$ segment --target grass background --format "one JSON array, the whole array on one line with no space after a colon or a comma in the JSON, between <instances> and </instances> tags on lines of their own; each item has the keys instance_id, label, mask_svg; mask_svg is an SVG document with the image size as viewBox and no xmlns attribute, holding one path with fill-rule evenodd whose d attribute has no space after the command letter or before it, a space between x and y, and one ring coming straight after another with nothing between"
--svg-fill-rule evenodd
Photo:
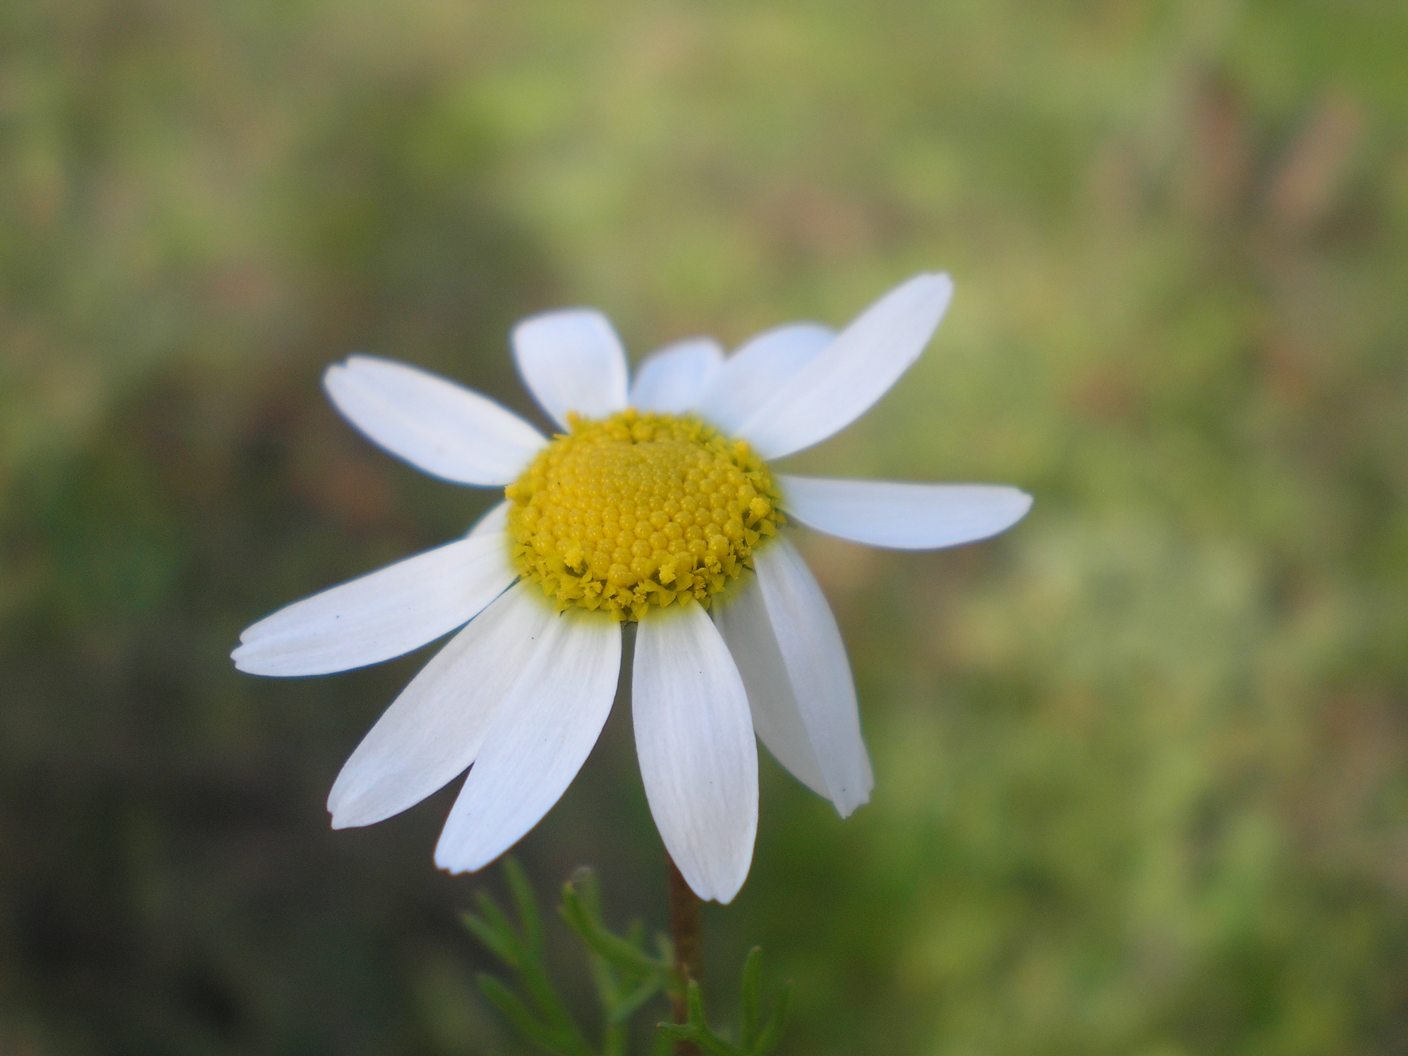
<instances>
[{"instance_id":1,"label":"grass background","mask_svg":"<svg viewBox=\"0 0 1408 1056\"><path fill-rule=\"evenodd\" d=\"M226 659L240 628L286 601L462 531L489 499L418 476L358 439L320 397L319 371L349 350L366 349L440 370L532 414L505 351L510 323L545 306L588 303L609 311L634 354L696 331L733 343L786 318L841 322L915 270L949 269L959 292L930 353L868 418L791 466L840 474L1019 483L1038 497L1028 521L997 542L931 555L884 554L812 537L805 545L848 639L879 783L872 803L846 823L765 760L761 833L751 879L734 907L707 912L708 954L722 980L757 940L798 990L788 1052L981 1054L1408 1053L1408 358L1408 13L1392 2L1089 3L520 4L52 0L0 9L0 1052L11 1053L516 1053L471 983L484 962L454 913L499 876L447 879L429 860L450 793L371 830L329 833L322 802L341 761L426 654L341 677L287 682L240 677ZM664 924L662 866L619 715L573 790L519 850L544 893L583 861L599 865L614 915Z\"/></svg>"}]
</instances>

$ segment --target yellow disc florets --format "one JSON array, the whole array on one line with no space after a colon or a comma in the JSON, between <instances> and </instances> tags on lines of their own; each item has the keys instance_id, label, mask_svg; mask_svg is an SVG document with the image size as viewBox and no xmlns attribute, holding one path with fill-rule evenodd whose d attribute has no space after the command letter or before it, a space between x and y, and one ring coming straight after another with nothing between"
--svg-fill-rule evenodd
<instances>
[{"instance_id":1,"label":"yellow disc florets","mask_svg":"<svg viewBox=\"0 0 1408 1056\"><path fill-rule=\"evenodd\" d=\"M783 518L769 469L745 441L728 438L696 418L625 410L601 421L570 417L570 430L551 441L507 490L512 559L521 576L537 583L562 611L574 607L607 612L620 620L638 620L650 609L692 598L706 605L751 566L753 551L775 533Z\"/></svg>"}]
</instances>

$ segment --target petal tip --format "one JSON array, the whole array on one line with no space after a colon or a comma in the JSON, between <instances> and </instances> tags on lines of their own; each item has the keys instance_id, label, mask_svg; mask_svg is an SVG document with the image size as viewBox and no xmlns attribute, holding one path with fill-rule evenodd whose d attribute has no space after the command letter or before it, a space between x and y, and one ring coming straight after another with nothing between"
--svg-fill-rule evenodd
<instances>
[{"instance_id":1,"label":"petal tip","mask_svg":"<svg viewBox=\"0 0 1408 1056\"><path fill-rule=\"evenodd\" d=\"M342 788L335 782L328 799L327 808L330 815L330 824L332 829L339 830L364 827L386 820L389 814L368 809L369 805L367 797L356 794L353 790Z\"/></svg>"},{"instance_id":2,"label":"petal tip","mask_svg":"<svg viewBox=\"0 0 1408 1056\"><path fill-rule=\"evenodd\" d=\"M853 815L855 811L869 803L869 791L860 794L833 800L833 805L841 819L846 819Z\"/></svg>"},{"instance_id":3,"label":"petal tip","mask_svg":"<svg viewBox=\"0 0 1408 1056\"><path fill-rule=\"evenodd\" d=\"M343 401L352 396L357 381L350 359L331 364L324 370L322 378L322 387L328 398L340 412L343 408Z\"/></svg>"},{"instance_id":4,"label":"petal tip","mask_svg":"<svg viewBox=\"0 0 1408 1056\"><path fill-rule=\"evenodd\" d=\"M487 863L475 861L474 857L444 849L443 843L437 845L434 856L434 862L437 868L451 875L462 875L479 871Z\"/></svg>"},{"instance_id":5,"label":"petal tip","mask_svg":"<svg viewBox=\"0 0 1408 1056\"><path fill-rule=\"evenodd\" d=\"M697 875L689 875L671 855L671 860L675 861L676 867L685 881L686 885L698 899L705 902L718 900L713 891L713 886L705 881L709 878Z\"/></svg>"},{"instance_id":6,"label":"petal tip","mask_svg":"<svg viewBox=\"0 0 1408 1056\"><path fill-rule=\"evenodd\" d=\"M941 318L946 311L954 291L953 281L947 272L923 273L911 282L926 301L930 301Z\"/></svg>"},{"instance_id":7,"label":"petal tip","mask_svg":"<svg viewBox=\"0 0 1408 1056\"><path fill-rule=\"evenodd\" d=\"M335 830L357 827L371 823L366 816L364 810L359 811L361 797L357 795L355 783L347 778L347 766L343 767L329 791L325 807L330 815L330 825Z\"/></svg>"},{"instance_id":8,"label":"petal tip","mask_svg":"<svg viewBox=\"0 0 1408 1056\"><path fill-rule=\"evenodd\" d=\"M714 883L710 894L700 897L715 901L721 905L727 905L733 902L745 884L749 875L751 866L751 855L745 866L736 876L720 877L714 877Z\"/></svg>"},{"instance_id":9,"label":"petal tip","mask_svg":"<svg viewBox=\"0 0 1408 1056\"><path fill-rule=\"evenodd\" d=\"M1023 520L1030 511L1034 503L1034 497L1021 489L1011 488L1010 507L1006 515L1005 522L995 529L991 534L996 535L1009 530Z\"/></svg>"},{"instance_id":10,"label":"petal tip","mask_svg":"<svg viewBox=\"0 0 1408 1056\"><path fill-rule=\"evenodd\" d=\"M943 271L919 272L889 291L890 296L904 291L917 298L936 298L945 299L952 294L954 286L950 273Z\"/></svg>"},{"instance_id":11,"label":"petal tip","mask_svg":"<svg viewBox=\"0 0 1408 1056\"><path fill-rule=\"evenodd\" d=\"M333 365L334 368L339 368L346 373L373 371L381 370L386 371L404 371L418 369L396 360L365 352L350 352L340 362Z\"/></svg>"},{"instance_id":12,"label":"petal tip","mask_svg":"<svg viewBox=\"0 0 1408 1056\"><path fill-rule=\"evenodd\" d=\"M542 310L521 318L512 328L512 336L516 337L520 334L545 326L552 326L571 321L579 321L610 326L609 320L599 309L583 306L573 306Z\"/></svg>"},{"instance_id":13,"label":"petal tip","mask_svg":"<svg viewBox=\"0 0 1408 1056\"><path fill-rule=\"evenodd\" d=\"M261 676L278 675L282 673L275 664L271 664L266 658L262 663L254 642L242 641L240 645L231 651L230 657L236 669L242 673Z\"/></svg>"}]
</instances>

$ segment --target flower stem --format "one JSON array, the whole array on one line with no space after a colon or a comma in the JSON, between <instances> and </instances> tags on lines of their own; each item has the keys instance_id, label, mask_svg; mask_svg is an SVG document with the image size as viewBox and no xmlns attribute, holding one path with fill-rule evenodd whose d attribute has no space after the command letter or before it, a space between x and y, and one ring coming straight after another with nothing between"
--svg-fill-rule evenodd
<instances>
[{"instance_id":1,"label":"flower stem","mask_svg":"<svg viewBox=\"0 0 1408 1056\"><path fill-rule=\"evenodd\" d=\"M667 852L666 857L668 877L670 924L675 957L675 966L680 979L679 987L671 995L672 1017L676 1023L684 1024L688 1018L686 996L689 980L700 980L700 902ZM675 1056L697 1056L698 1050L692 1043L681 1041L676 1044Z\"/></svg>"}]
</instances>

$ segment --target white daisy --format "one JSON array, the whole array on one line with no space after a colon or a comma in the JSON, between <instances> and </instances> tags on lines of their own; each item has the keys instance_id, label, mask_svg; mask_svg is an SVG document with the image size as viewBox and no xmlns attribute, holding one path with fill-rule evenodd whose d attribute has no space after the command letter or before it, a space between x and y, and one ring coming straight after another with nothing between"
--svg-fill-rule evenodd
<instances>
[{"instance_id":1,"label":"white daisy","mask_svg":"<svg viewBox=\"0 0 1408 1056\"><path fill-rule=\"evenodd\" d=\"M757 828L757 737L791 773L847 815L867 800L874 780L860 729L852 676L834 617L791 539L795 523L872 546L925 550L978 540L1006 529L1026 514L1031 498L1013 487L846 481L776 474L769 464L837 433L868 409L919 356L947 308L953 288L948 276L925 274L889 292L838 334L811 323L785 326L757 335L728 357L707 338L679 342L652 355L630 384L622 345L604 315L584 308L541 314L519 323L512 336L516 364L534 397L561 430L550 437L491 400L430 373L382 359L356 355L326 371L325 386L336 407L369 439L423 471L462 484L503 489L505 497L467 536L288 606L247 629L232 657L243 672L279 676L325 674L384 661L460 629L395 700L346 762L328 798L334 828L376 823L414 805L469 770L436 848L436 864L453 872L477 870L497 858L528 832L562 795L596 742L616 693L625 623L636 623L632 707L637 751L649 805L669 854L699 897L729 902L747 877Z\"/></svg>"}]
</instances>

